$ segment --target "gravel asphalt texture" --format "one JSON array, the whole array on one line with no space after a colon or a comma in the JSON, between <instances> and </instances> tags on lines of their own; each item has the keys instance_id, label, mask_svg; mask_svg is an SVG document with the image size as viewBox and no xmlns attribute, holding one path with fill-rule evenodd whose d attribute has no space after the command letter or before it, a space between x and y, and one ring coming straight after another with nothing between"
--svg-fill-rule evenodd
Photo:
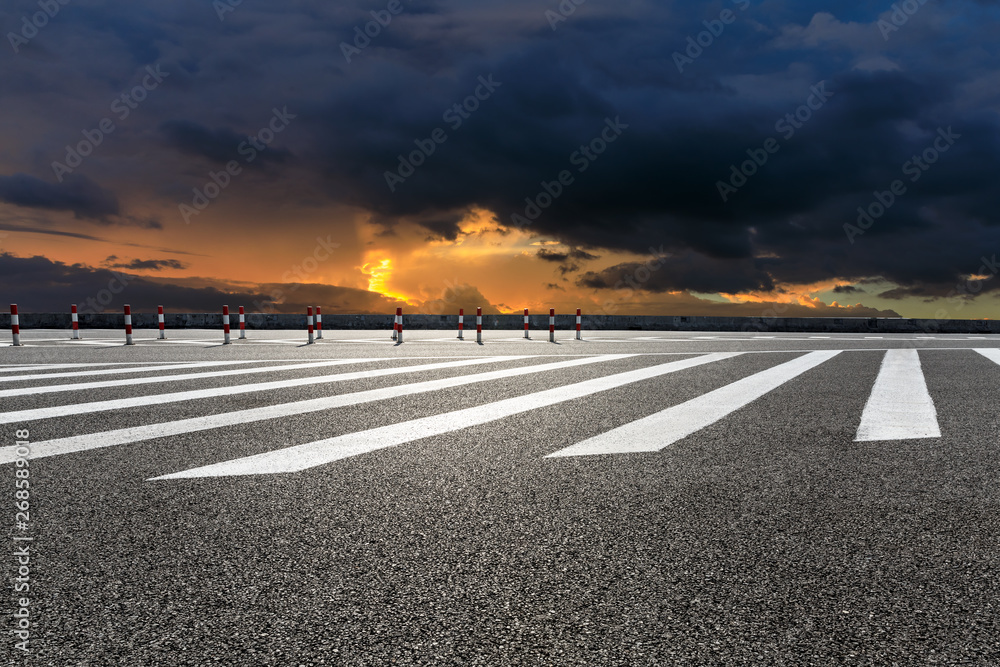
<instances>
[{"instance_id":1,"label":"gravel asphalt texture","mask_svg":"<svg viewBox=\"0 0 1000 667\"><path fill-rule=\"evenodd\" d=\"M222 347L218 331L176 331L166 343L139 329L134 347L123 347L120 331L84 332L85 343L67 342L67 331L25 331L23 348L9 348L9 331L0 340L0 364L121 363L246 360L246 368L322 359L377 358L354 365L2 398L3 411L445 361L447 357L533 355L489 365L331 383L5 425L2 446L13 445L16 428L29 428L33 442L160 422L596 354L636 354L626 359L31 461L31 651L23 656L6 630L3 653L17 665L825 665L1000 665L1000 456L1000 367L971 349L1000 347L998 336L897 336L614 332L559 333L556 345L541 331L525 342L516 331L486 332L484 344L453 341L454 332L412 331L403 345L391 345L388 332L324 332L324 341L310 346L259 341L305 339L300 332L249 332L250 340ZM151 477L717 351L743 351L747 354L440 436L357 456L292 474L150 481ZM657 453L547 459L550 453L818 349L846 351L715 423ZM917 348L941 427L941 439L854 443L853 439L885 350ZM4 465L0 479L13 521L14 466ZM84 381L70 378L3 382L0 389ZM149 372L93 377L107 379L156 376ZM184 375L232 367L168 371Z\"/></svg>"}]
</instances>

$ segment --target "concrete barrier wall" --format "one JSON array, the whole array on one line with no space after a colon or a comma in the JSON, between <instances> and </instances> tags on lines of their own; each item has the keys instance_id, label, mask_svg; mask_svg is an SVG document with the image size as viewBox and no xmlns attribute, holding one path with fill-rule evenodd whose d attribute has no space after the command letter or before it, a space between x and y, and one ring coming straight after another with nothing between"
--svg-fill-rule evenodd
<instances>
[{"instance_id":1,"label":"concrete barrier wall","mask_svg":"<svg viewBox=\"0 0 1000 667\"><path fill-rule=\"evenodd\" d=\"M842 333L911 333L1000 334L1000 320L932 320L893 318L768 318L670 316L592 316L584 314L583 330L680 331ZM323 314L323 330L391 330L394 315L345 315ZM246 318L248 330L306 329L306 314L248 314ZM169 313L164 316L166 329L198 328L203 329L222 328L222 313ZM20 313L21 330L42 329L71 329L70 313ZM407 314L404 318L404 330L457 330L457 315L429 315ZM124 329L124 319L122 314L79 314L80 329ZM483 315L483 330L523 330L523 314ZM153 313L132 313L133 327L142 329L157 328L157 315ZM556 315L556 328L562 331L575 329L575 314ZM531 331L548 331L548 314L530 315ZM465 330L475 332L475 313L465 315ZM0 328L10 329L9 313L0 315ZM238 314L230 315L234 332L238 326Z\"/></svg>"}]
</instances>

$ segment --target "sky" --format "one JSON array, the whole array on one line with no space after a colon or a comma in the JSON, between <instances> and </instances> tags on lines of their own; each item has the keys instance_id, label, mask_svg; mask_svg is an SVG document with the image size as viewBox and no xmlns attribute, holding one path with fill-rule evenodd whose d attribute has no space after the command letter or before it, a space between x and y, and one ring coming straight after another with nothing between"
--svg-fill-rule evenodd
<instances>
[{"instance_id":1,"label":"sky","mask_svg":"<svg viewBox=\"0 0 1000 667\"><path fill-rule=\"evenodd\" d=\"M1000 304L1000 186L999 3L983 0L880 2L601 0L346 0L335 2L236 0L7 0L0 16L0 296L27 312L119 311L122 307L215 313L224 304L254 312L298 312L317 304L329 313L451 313L480 306L487 313L553 309L594 314L991 318Z\"/></svg>"}]
</instances>

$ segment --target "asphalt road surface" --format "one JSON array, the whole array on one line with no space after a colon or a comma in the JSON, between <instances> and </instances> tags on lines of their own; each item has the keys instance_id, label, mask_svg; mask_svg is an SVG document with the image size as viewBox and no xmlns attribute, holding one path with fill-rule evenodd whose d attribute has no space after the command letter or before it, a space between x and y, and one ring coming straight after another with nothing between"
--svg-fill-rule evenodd
<instances>
[{"instance_id":1,"label":"asphalt road surface","mask_svg":"<svg viewBox=\"0 0 1000 667\"><path fill-rule=\"evenodd\" d=\"M255 331L225 347L219 331L180 331L159 342L152 331L136 330L134 347L118 331L85 331L83 341L69 341L67 331L24 331L21 349L0 336L0 481L8 510L8 600L3 652L15 665L996 665L1000 664L1000 520L997 481L1000 476L1000 337L585 332L582 342L563 330L551 344L545 332L486 332L481 346L450 331L405 331L405 344L393 345L388 332L324 332L324 340L306 346L304 332ZM16 516L18 502L30 504L29 518Z\"/></svg>"}]
</instances>

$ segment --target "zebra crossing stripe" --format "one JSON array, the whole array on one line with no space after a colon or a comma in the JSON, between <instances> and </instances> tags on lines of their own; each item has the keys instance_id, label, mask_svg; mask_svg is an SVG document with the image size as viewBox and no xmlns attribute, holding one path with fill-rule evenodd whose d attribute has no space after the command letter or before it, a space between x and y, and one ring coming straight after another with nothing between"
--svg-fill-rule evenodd
<instances>
[{"instance_id":1,"label":"zebra crossing stripe","mask_svg":"<svg viewBox=\"0 0 1000 667\"><path fill-rule=\"evenodd\" d=\"M274 372L329 367L375 361L374 359L339 359L330 361L313 362L276 366L270 366L172 375L100 381L9 389L0 391L0 397L19 396L126 386L130 385L153 384L191 380L196 380ZM148 370L165 370L161 368Z\"/></svg>"},{"instance_id":2,"label":"zebra crossing stripe","mask_svg":"<svg viewBox=\"0 0 1000 667\"><path fill-rule=\"evenodd\" d=\"M917 350L913 349L887 350L855 436L855 442L900 440L941 437L935 405L927 389Z\"/></svg>"},{"instance_id":3,"label":"zebra crossing stripe","mask_svg":"<svg viewBox=\"0 0 1000 667\"><path fill-rule=\"evenodd\" d=\"M197 368L204 368L217 366L259 363L253 360L245 361L209 361L158 365L160 366L133 366L122 368L117 368L94 370L79 370L71 372L45 373L39 373L27 375L0 377L0 382L42 380L71 377L76 378L82 375L112 375L132 373L151 372ZM56 368L56 366L37 366L18 370L43 370L49 368ZM30 391L26 393L34 393Z\"/></svg>"},{"instance_id":4,"label":"zebra crossing stripe","mask_svg":"<svg viewBox=\"0 0 1000 667\"><path fill-rule=\"evenodd\" d=\"M451 362L387 368L252 384L218 387L208 389L141 396L112 400L74 404L0 413L0 423L14 423L39 419L45 419L152 405L211 398L303 386L314 386L323 384L417 372L484 364L527 358L527 355L477 358ZM340 360L344 363L378 362L386 359Z\"/></svg>"},{"instance_id":5,"label":"zebra crossing stripe","mask_svg":"<svg viewBox=\"0 0 1000 667\"><path fill-rule=\"evenodd\" d=\"M992 348L976 348L976 352L988 359L999 365L1000 365L1000 349Z\"/></svg>"},{"instance_id":6,"label":"zebra crossing stripe","mask_svg":"<svg viewBox=\"0 0 1000 667\"><path fill-rule=\"evenodd\" d=\"M296 472L353 456L471 427L532 410L586 397L590 395L687 369L739 356L742 352L724 352L708 354L602 377L461 410L435 415L335 437L152 478L156 480L244 475L273 474Z\"/></svg>"},{"instance_id":7,"label":"zebra crossing stripe","mask_svg":"<svg viewBox=\"0 0 1000 667\"><path fill-rule=\"evenodd\" d=\"M32 443L32 458L40 458L119 445L260 421L280 418L452 388L489 381L619 360L638 355L612 354L501 370L441 379L274 405L136 427L81 435ZM13 447L0 448L0 464L16 461Z\"/></svg>"},{"instance_id":8,"label":"zebra crossing stripe","mask_svg":"<svg viewBox=\"0 0 1000 667\"><path fill-rule=\"evenodd\" d=\"M836 356L840 350L812 352L764 371L755 374L675 406L593 437L551 454L546 458L658 451L718 421L796 377Z\"/></svg>"}]
</instances>

